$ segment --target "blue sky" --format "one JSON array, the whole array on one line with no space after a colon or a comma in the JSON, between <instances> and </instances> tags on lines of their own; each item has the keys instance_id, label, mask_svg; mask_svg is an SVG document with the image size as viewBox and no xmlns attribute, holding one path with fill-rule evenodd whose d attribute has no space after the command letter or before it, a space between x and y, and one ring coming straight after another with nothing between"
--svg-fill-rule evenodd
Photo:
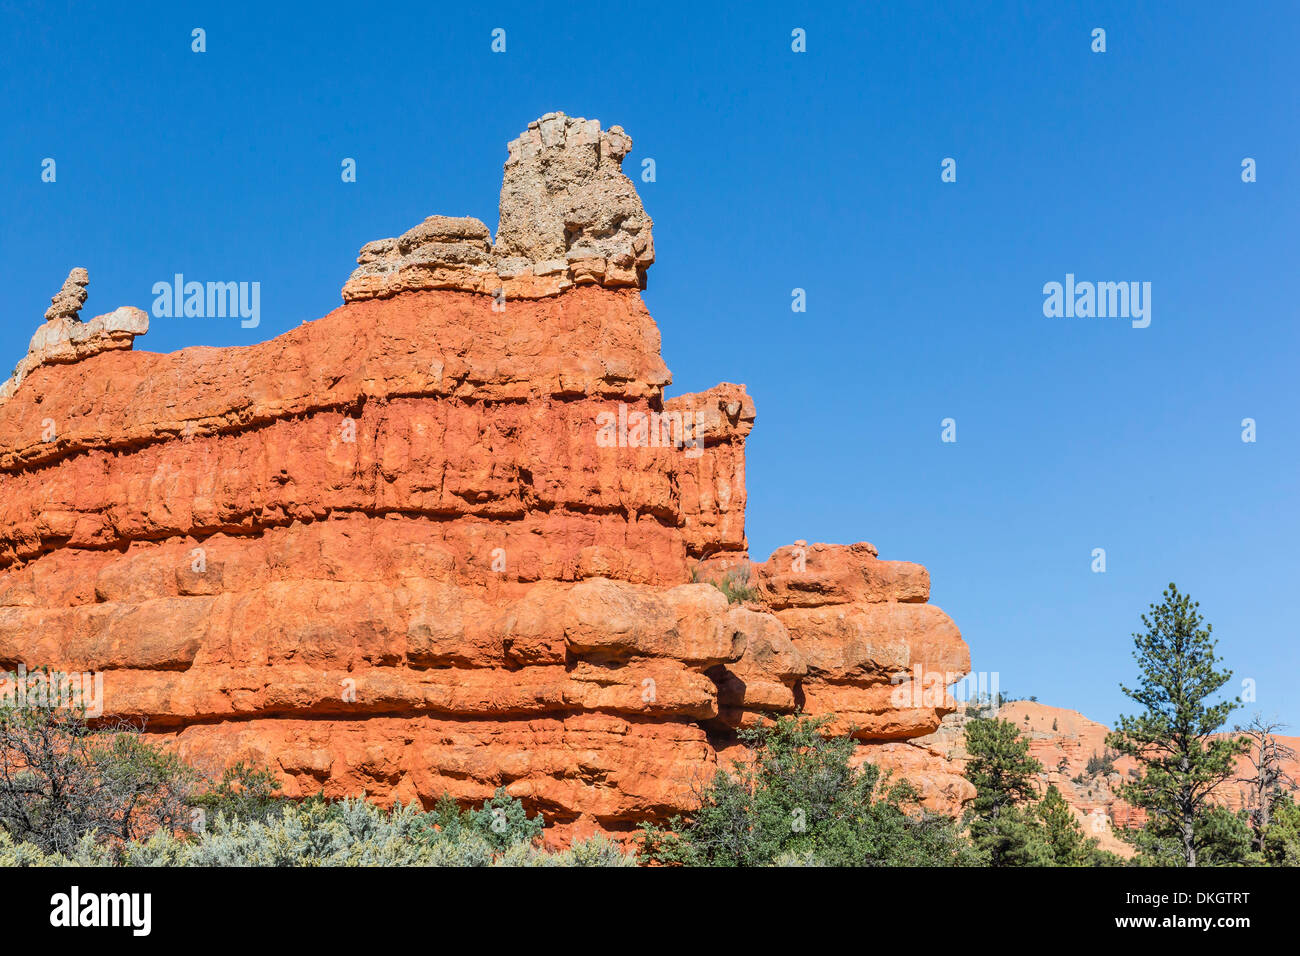
<instances>
[{"instance_id":1,"label":"blue sky","mask_svg":"<svg viewBox=\"0 0 1300 956\"><path fill-rule=\"evenodd\" d=\"M744 381L759 408L748 456L749 538L756 559L788 541L875 542L883 557L921 561L932 571L933 597L962 627L977 670L999 672L1001 688L1109 721L1126 707L1117 684L1134 679L1130 632L1171 579L1200 600L1235 677L1255 680L1256 709L1300 728L1297 479L1297 225L1300 221L1300 9L1293 3L865 3L834 7L754 2L715 12L703 4L491 5L317 4L184 4L0 4L0 283L6 291L0 351L15 363L71 265L90 269L88 317L128 303L149 309L153 283L174 275L261 282L261 327L243 330L236 319L158 319L138 346L155 351L257 342L333 309L362 242L402 232L430 213L478 216L494 229L505 144L531 120L552 109L624 126L636 143L624 167L634 177L651 156L658 180L639 184L659 252L644 298L660 326L675 393ZM1042 286L1069 273L1081 280L1151 282L1151 327L1136 330L1124 319L1044 318ZM357 159L357 183L341 183L342 158ZM1256 159L1258 182L1241 182L1242 158ZM957 160L957 182L939 181L944 157ZM191 52L192 28L206 29L207 53ZM1105 54L1090 51L1093 28L1107 30ZM807 290L807 312L791 312L793 288ZM943 418L957 421L957 442L940 441ZM807 53L791 52L793 28L806 30ZM56 159L57 182L41 182L43 158ZM1258 441L1243 443L1241 420L1256 419ZM1092 573L1092 550L1106 549L1107 572ZM489 49L495 27L506 29L506 53Z\"/></svg>"}]
</instances>

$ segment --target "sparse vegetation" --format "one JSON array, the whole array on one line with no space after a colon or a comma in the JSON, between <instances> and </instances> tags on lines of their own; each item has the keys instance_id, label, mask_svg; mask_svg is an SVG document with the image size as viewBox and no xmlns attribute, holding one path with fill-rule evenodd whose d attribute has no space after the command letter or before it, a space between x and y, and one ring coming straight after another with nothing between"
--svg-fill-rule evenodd
<instances>
[{"instance_id":1,"label":"sparse vegetation","mask_svg":"<svg viewBox=\"0 0 1300 956\"><path fill-rule=\"evenodd\" d=\"M222 814L231 819L264 822L279 814L287 803L279 794L280 784L270 769L256 767L242 760L225 770L214 785L193 797L191 801L193 806L213 816Z\"/></svg>"},{"instance_id":2,"label":"sparse vegetation","mask_svg":"<svg viewBox=\"0 0 1300 956\"><path fill-rule=\"evenodd\" d=\"M751 584L752 572L750 564L746 562L731 567L717 576L709 577L704 575L699 564L693 565L689 572L691 583L707 583L712 585L724 594L730 604L734 604L760 600L759 591Z\"/></svg>"},{"instance_id":3,"label":"sparse vegetation","mask_svg":"<svg viewBox=\"0 0 1300 956\"><path fill-rule=\"evenodd\" d=\"M719 579L712 582L727 598L729 603L734 604L757 600L759 596L758 591L751 584L751 570L749 564L745 563L727 570Z\"/></svg>"},{"instance_id":4,"label":"sparse vegetation","mask_svg":"<svg viewBox=\"0 0 1300 956\"><path fill-rule=\"evenodd\" d=\"M263 820L231 818L219 812L208 829L199 834L180 835L159 829L151 838L111 849L88 835L64 853L46 852L30 843L18 843L6 833L0 833L0 865L252 866L632 866L636 858L602 837L580 842L563 852L549 852L536 845L542 822L527 818L520 804L500 792L481 809L464 811L450 805L426 813L413 804L383 809L363 800L285 802L280 811Z\"/></svg>"},{"instance_id":5,"label":"sparse vegetation","mask_svg":"<svg viewBox=\"0 0 1300 956\"><path fill-rule=\"evenodd\" d=\"M826 719L797 716L780 717L774 724L740 732L751 751L751 761L718 773L699 793L699 808L687 818L674 818L664 830L648 824L642 827L641 852L646 859L672 865L748 866L779 865L865 866L882 865L970 865L976 858L951 819L921 810L917 793L905 783L891 781L869 762L855 769L849 763L857 744L848 736L823 736Z\"/></svg>"},{"instance_id":6,"label":"sparse vegetation","mask_svg":"<svg viewBox=\"0 0 1300 956\"><path fill-rule=\"evenodd\" d=\"M362 865L460 866L481 865L566 866L634 866L635 857L604 838L580 842L563 852L548 852L539 845L544 823L501 789L479 808L463 809L446 797L427 813L416 805L382 808L363 800L285 799L271 770L239 762L211 782L168 750L147 740L137 725L121 724L96 729L76 709L39 706L0 706L0 866L109 865L134 866L315 866Z\"/></svg>"},{"instance_id":7,"label":"sparse vegetation","mask_svg":"<svg viewBox=\"0 0 1300 956\"><path fill-rule=\"evenodd\" d=\"M1108 751L1103 754L1093 753L1088 759L1085 770L1085 776L1090 777L1101 775L1108 775L1115 772L1114 755Z\"/></svg>"},{"instance_id":8,"label":"sparse vegetation","mask_svg":"<svg viewBox=\"0 0 1300 956\"><path fill-rule=\"evenodd\" d=\"M111 847L149 838L156 832L177 830L188 823L190 800L198 781L197 773L171 753L143 738L138 726L122 722L92 731L81 712L71 708L0 705L0 831L44 854L67 854L84 840Z\"/></svg>"},{"instance_id":9,"label":"sparse vegetation","mask_svg":"<svg viewBox=\"0 0 1300 956\"><path fill-rule=\"evenodd\" d=\"M1294 793L1286 792L1273 805L1271 822L1264 832L1262 855L1267 863L1274 866L1300 866L1300 804L1296 804Z\"/></svg>"},{"instance_id":10,"label":"sparse vegetation","mask_svg":"<svg viewBox=\"0 0 1300 956\"><path fill-rule=\"evenodd\" d=\"M1286 762L1293 762L1298 758L1295 750L1278 739L1277 733L1282 727L1281 723L1268 721L1257 715L1243 731L1247 742L1246 759L1252 770L1250 775L1239 779L1249 787L1247 804L1251 828L1253 832L1252 849L1260 854L1265 851L1266 835L1271 827L1276 807L1297 789L1297 781L1284 769Z\"/></svg>"},{"instance_id":11,"label":"sparse vegetation","mask_svg":"<svg viewBox=\"0 0 1300 956\"><path fill-rule=\"evenodd\" d=\"M384 808L363 800L287 799L271 770L240 762L211 780L141 733L143 727L121 722L93 727L76 708L0 705L0 866L103 865L126 866L628 866L638 864L732 866L870 866L885 865L1098 866L1124 863L1087 834L1060 790L1045 783L1023 728L995 716L1007 697L975 698L965 708L966 775L977 792L960 821L924 810L916 790L869 763L856 764L857 743L851 736L826 734L829 717L786 716L739 733L750 755L701 786L696 811L662 826L643 824L638 854L600 837L559 852L543 849L544 821L501 790L479 807L465 808L446 796L429 811L412 804ZM1147 709L1136 717L1123 717L1101 753L1094 752L1074 784L1096 788L1122 753L1137 760L1120 785L1119 796L1145 812L1145 825L1119 833L1138 849L1132 865L1300 866L1300 809L1295 800L1296 783L1283 769L1295 756L1275 735L1278 725L1257 719L1237 736L1220 731L1236 701L1212 701L1231 675L1217 668L1214 644L1193 602L1171 585L1136 639L1142 682L1127 694ZM1218 785L1232 778L1241 753L1248 754L1247 808L1234 812L1208 799ZM745 565L711 582L734 603L756 596ZM1064 776L1070 763L1062 756L1055 768Z\"/></svg>"}]
</instances>

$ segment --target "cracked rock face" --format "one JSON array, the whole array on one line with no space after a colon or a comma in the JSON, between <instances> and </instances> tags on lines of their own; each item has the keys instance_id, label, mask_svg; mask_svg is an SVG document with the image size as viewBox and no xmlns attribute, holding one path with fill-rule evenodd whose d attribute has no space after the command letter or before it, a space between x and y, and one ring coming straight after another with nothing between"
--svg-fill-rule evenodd
<instances>
[{"instance_id":1,"label":"cracked rock face","mask_svg":"<svg viewBox=\"0 0 1300 956\"><path fill-rule=\"evenodd\" d=\"M499 210L500 226L494 243L486 226L475 218L432 216L398 238L373 241L361 249L357 268L342 291L345 301L383 298L412 290L447 289L514 298L542 298L579 285L644 288L646 271L655 259L651 225L632 182L620 167L633 142L618 125L602 131L599 121L569 117L557 111L534 122L508 146Z\"/></svg>"},{"instance_id":2,"label":"cracked rock face","mask_svg":"<svg viewBox=\"0 0 1300 956\"><path fill-rule=\"evenodd\" d=\"M508 269L549 261L563 261L575 276L575 282L595 281L601 284L644 286L644 272L654 260L650 221L631 181L622 171L621 163L633 143L618 125L602 132L599 122L552 113L529 125L528 129L509 145L500 202L500 224L494 248L500 263Z\"/></svg>"},{"instance_id":3,"label":"cracked rock face","mask_svg":"<svg viewBox=\"0 0 1300 956\"><path fill-rule=\"evenodd\" d=\"M85 304L87 297L88 273L85 268L79 267L72 269L60 290L52 299L52 303L45 313L45 320L52 321L65 318L78 319L80 310Z\"/></svg>"}]
</instances>

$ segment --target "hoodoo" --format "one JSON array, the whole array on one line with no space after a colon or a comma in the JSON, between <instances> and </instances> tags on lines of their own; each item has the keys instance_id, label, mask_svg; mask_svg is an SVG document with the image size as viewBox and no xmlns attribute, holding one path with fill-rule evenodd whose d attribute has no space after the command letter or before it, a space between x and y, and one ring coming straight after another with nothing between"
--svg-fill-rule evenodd
<instances>
[{"instance_id":1,"label":"hoodoo","mask_svg":"<svg viewBox=\"0 0 1300 956\"><path fill-rule=\"evenodd\" d=\"M616 832L690 808L693 785L735 754L735 729L769 714L834 713L836 730L852 730L862 755L913 779L932 805L955 808L971 790L927 740L954 705L949 697L898 708L896 674L969 671L969 652L952 620L928 602L930 577L921 565L880 559L873 545L794 544L751 566L745 533L745 445L756 411L742 384L671 397L658 331L639 294L655 256L651 222L621 164L632 142L620 128L550 113L509 144L496 237L476 218L431 216L400 236L365 244L336 311L255 346L149 354L130 348L148 321L138 308L80 322L86 274L74 269L16 375L0 389L0 668L102 673L104 716L140 719L197 764L214 769L241 759L268 764L289 794L366 795L385 801L483 800L500 786L554 823ZM608 441L610 422L677 421L679 441Z\"/></svg>"}]
</instances>

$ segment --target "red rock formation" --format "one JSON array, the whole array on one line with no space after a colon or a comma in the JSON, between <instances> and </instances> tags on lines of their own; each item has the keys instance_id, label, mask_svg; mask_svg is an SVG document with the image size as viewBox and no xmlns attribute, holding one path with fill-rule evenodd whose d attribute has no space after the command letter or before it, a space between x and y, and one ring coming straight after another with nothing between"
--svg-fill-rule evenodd
<instances>
[{"instance_id":1,"label":"red rock formation","mask_svg":"<svg viewBox=\"0 0 1300 956\"><path fill-rule=\"evenodd\" d=\"M936 730L954 704L945 690L893 682L917 669L963 676L970 658L956 626L928 600L929 576L919 565L879 560L871 544L789 546L752 570L753 599L732 604L709 579L746 566L744 445L756 414L743 385L670 398L658 331L636 290L654 256L649 220L618 165L630 144L623 133L553 115L512 146L501 215L512 231L492 248L474 220L431 219L405 236L365 247L340 309L267 342L240 349L191 348L165 355L130 350L130 338L56 362L34 362L0 401L0 667L104 673L103 715L139 718L205 768L250 758L275 768L289 793L480 801L500 785L554 822L619 831L690 807L692 785L709 777L740 726L776 712L831 713L861 741L862 755L914 777L935 806L956 807L970 790L933 751L908 742ZM530 249L561 262L528 268Z\"/></svg>"}]
</instances>

